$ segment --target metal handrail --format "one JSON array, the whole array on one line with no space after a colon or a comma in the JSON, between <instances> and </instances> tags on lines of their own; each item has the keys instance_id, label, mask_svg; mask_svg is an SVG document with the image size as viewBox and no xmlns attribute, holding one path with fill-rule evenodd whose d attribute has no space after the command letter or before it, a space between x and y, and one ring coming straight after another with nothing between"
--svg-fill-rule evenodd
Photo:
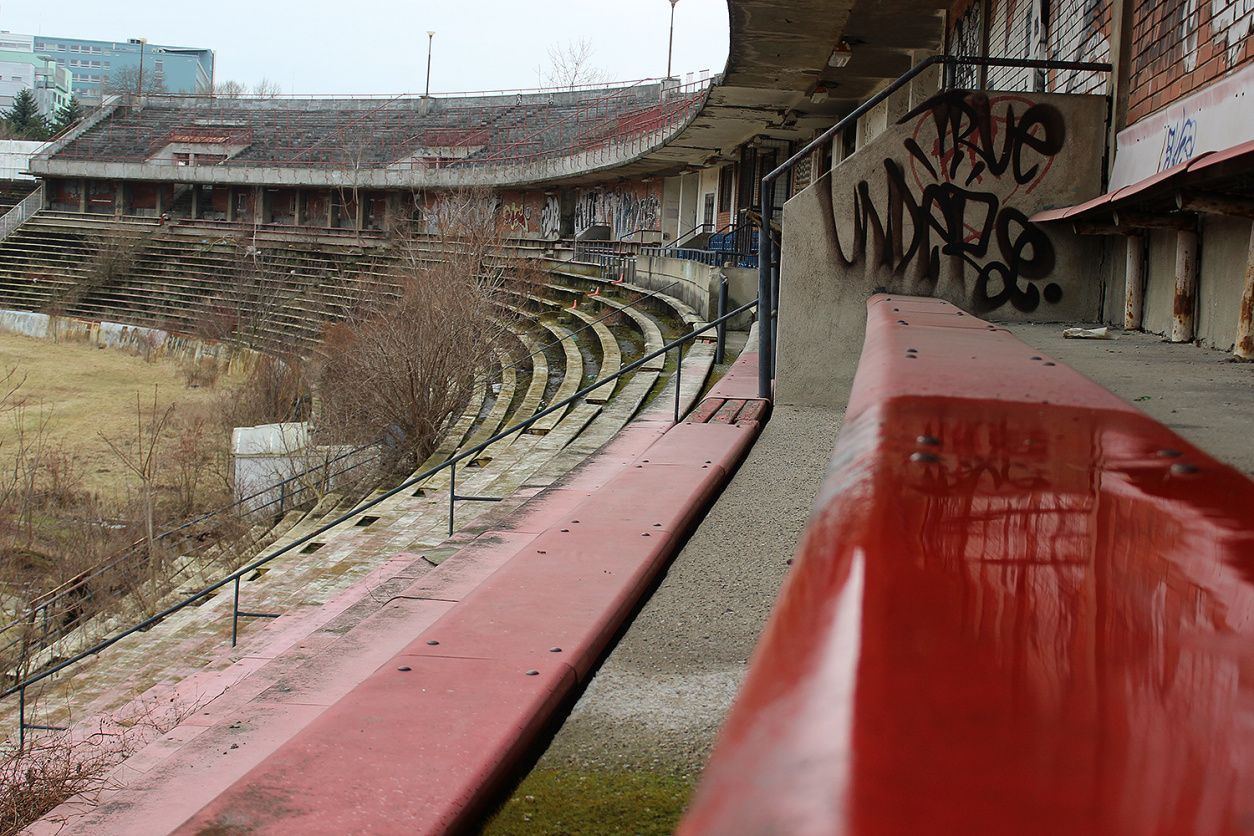
<instances>
[{"instance_id":1,"label":"metal handrail","mask_svg":"<svg viewBox=\"0 0 1254 836\"><path fill-rule=\"evenodd\" d=\"M45 200L44 183L40 182L36 189L29 194L2 216L0 216L0 241L6 240L12 233L35 214L43 208Z\"/></svg>"},{"instance_id":2,"label":"metal handrail","mask_svg":"<svg viewBox=\"0 0 1254 836\"><path fill-rule=\"evenodd\" d=\"M760 237L758 296L761 306L759 317L759 397L770 398L775 367L774 357L778 310L778 267L775 256L775 240L770 227L774 212L774 183L812 153L831 141L843 130L931 67L944 64L948 74L957 66L973 66L1090 72L1112 72L1110 63L1028 59L1009 59L939 55L927 58L896 79L880 92L857 107L762 178L758 204Z\"/></svg>"},{"instance_id":3,"label":"metal handrail","mask_svg":"<svg viewBox=\"0 0 1254 836\"><path fill-rule=\"evenodd\" d=\"M458 463L477 456L496 443L524 430L546 417L637 370L647 363L676 349L680 355L676 373L675 423L679 423L682 358L682 347L707 332L717 329L728 321L756 307L759 302L755 299L637 359L613 374L592 383L568 397L537 412L529 418L501 431L477 445L459 453L346 512L286 545L251 562L155 614L50 667L29 676L0 692L0 699L19 693L19 750L23 749L27 729L49 729L53 727L28 725L25 720L25 697L27 689L85 659L96 655L131 635L145 630L183 609L229 585L234 583L234 606L232 616L232 646L236 644L238 619L242 617L272 618L274 614L239 611L239 580L276 559L287 554L388 499L416 486L445 469L450 469L449 533L453 532L456 501L500 501L496 498L457 496L456 491L456 467Z\"/></svg>"}]
</instances>

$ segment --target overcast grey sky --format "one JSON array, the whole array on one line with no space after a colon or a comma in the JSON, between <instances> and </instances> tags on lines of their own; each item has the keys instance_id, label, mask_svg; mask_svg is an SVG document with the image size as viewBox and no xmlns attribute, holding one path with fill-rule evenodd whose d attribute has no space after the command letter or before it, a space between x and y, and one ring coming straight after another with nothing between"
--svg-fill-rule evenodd
<instances>
[{"instance_id":1,"label":"overcast grey sky","mask_svg":"<svg viewBox=\"0 0 1254 836\"><path fill-rule=\"evenodd\" d=\"M200 5L142 0L59 0L47 3L0 0L0 28L11 32L111 40L144 37L156 44L215 48L218 80L235 79L250 85L266 76L290 93L381 93L422 92L425 76L427 30L436 30L432 83L433 93L536 86L538 66L548 64L548 47L586 37L594 48L593 62L618 81L665 75L669 0L308 0L299 3L262 0L222 0ZM675 72L722 71L728 50L727 0L680 0L676 9Z\"/></svg>"}]
</instances>

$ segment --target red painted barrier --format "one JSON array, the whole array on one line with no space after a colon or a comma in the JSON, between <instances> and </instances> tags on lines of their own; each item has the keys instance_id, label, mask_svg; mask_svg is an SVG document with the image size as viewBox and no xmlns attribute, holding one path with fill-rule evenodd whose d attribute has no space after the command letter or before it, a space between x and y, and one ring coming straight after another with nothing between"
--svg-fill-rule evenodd
<instances>
[{"instance_id":1,"label":"red painted barrier","mask_svg":"<svg viewBox=\"0 0 1254 836\"><path fill-rule=\"evenodd\" d=\"M559 489L537 498L545 525L500 565L407 646L182 825L178 832L346 833L351 832L439 833L469 827L514 776L531 748L561 709L574 699L611 642L751 446L765 417L765 404L734 397L735 376L682 423L672 427L633 461L598 459L579 471L580 492ZM748 354L736 365L754 369L755 358ZM657 432L657 428L632 426L623 432ZM456 566L457 555L441 565Z\"/></svg>"},{"instance_id":2,"label":"red painted barrier","mask_svg":"<svg viewBox=\"0 0 1254 836\"><path fill-rule=\"evenodd\" d=\"M867 338L849 409L820 503L681 832L687 834L975 833L1114 834L1250 833L1254 827L1254 484L1086 379L999 330L936 300L878 296L870 300Z\"/></svg>"}]
</instances>

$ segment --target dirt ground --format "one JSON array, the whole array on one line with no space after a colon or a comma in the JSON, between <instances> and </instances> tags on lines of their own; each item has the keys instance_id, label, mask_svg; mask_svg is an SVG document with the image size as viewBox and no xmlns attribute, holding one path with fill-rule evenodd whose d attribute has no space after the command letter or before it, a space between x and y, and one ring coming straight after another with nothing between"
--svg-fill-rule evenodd
<instances>
[{"instance_id":1,"label":"dirt ground","mask_svg":"<svg viewBox=\"0 0 1254 836\"><path fill-rule=\"evenodd\" d=\"M84 343L60 343L10 334L0 334L0 376L15 369L15 378L0 390L1 396L18 380L25 379L15 396L25 402L25 425L28 432L42 420L47 420L48 436L81 458L85 489L107 496L126 490L127 472L102 437L133 443L136 435L136 397L150 413L155 389L158 407L162 412L173 403L175 416L189 417L199 410L203 415L224 392L231 381L219 381L214 388L189 388L179 364L171 360L148 361L120 350L100 349ZM3 409L0 413L0 462L8 461L19 434L14 412Z\"/></svg>"}]
</instances>

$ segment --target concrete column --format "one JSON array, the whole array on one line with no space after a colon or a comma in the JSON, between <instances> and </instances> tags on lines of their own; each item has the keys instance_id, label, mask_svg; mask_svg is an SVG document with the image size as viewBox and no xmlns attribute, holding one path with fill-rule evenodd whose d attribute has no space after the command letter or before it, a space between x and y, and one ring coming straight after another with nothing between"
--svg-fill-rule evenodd
<instances>
[{"instance_id":1,"label":"concrete column","mask_svg":"<svg viewBox=\"0 0 1254 836\"><path fill-rule=\"evenodd\" d=\"M294 225L301 226L304 224L304 212L303 189L296 189L293 198L293 205Z\"/></svg>"},{"instance_id":2,"label":"concrete column","mask_svg":"<svg viewBox=\"0 0 1254 836\"><path fill-rule=\"evenodd\" d=\"M116 184L115 191L114 217L119 217L125 213L125 181L120 181Z\"/></svg>"},{"instance_id":3,"label":"concrete column","mask_svg":"<svg viewBox=\"0 0 1254 836\"><path fill-rule=\"evenodd\" d=\"M83 178L80 182L79 211L81 213L86 213L87 209L88 181Z\"/></svg>"},{"instance_id":4,"label":"concrete column","mask_svg":"<svg viewBox=\"0 0 1254 836\"><path fill-rule=\"evenodd\" d=\"M354 222L356 231L362 231L364 224L364 213L365 193L361 192L357 192L354 196L355 208L355 217Z\"/></svg>"},{"instance_id":5,"label":"concrete column","mask_svg":"<svg viewBox=\"0 0 1254 836\"><path fill-rule=\"evenodd\" d=\"M235 203L234 199L235 195L235 190L233 186L227 186L227 203L226 220L230 222L235 220Z\"/></svg>"},{"instance_id":6,"label":"concrete column","mask_svg":"<svg viewBox=\"0 0 1254 836\"><path fill-rule=\"evenodd\" d=\"M156 210L156 214L158 218L163 214L164 208L163 204L164 190L164 184L158 184L156 191L156 200L155 204Z\"/></svg>"},{"instance_id":7,"label":"concrete column","mask_svg":"<svg viewBox=\"0 0 1254 836\"><path fill-rule=\"evenodd\" d=\"M334 211L334 206L335 204L334 193L329 189L326 194L326 213L325 226L329 228L333 227Z\"/></svg>"},{"instance_id":8,"label":"concrete column","mask_svg":"<svg viewBox=\"0 0 1254 836\"><path fill-rule=\"evenodd\" d=\"M253 217L252 220L254 225L268 223L269 216L267 211L268 207L267 190L263 187L254 187Z\"/></svg>"},{"instance_id":9,"label":"concrete column","mask_svg":"<svg viewBox=\"0 0 1254 836\"><path fill-rule=\"evenodd\" d=\"M1144 269L1145 265L1145 239L1140 235L1129 235L1125 237L1126 247L1125 292L1125 301L1124 330L1141 330L1143 319Z\"/></svg>"},{"instance_id":10,"label":"concrete column","mask_svg":"<svg viewBox=\"0 0 1254 836\"><path fill-rule=\"evenodd\" d=\"M192 220L199 219L200 215L199 208L200 196L201 190L199 184L193 184L192 187L191 212Z\"/></svg>"},{"instance_id":11,"label":"concrete column","mask_svg":"<svg viewBox=\"0 0 1254 836\"><path fill-rule=\"evenodd\" d=\"M1252 227L1250 247L1245 271L1243 292L1239 308L1239 314L1234 353L1237 358L1244 360L1254 360L1254 227Z\"/></svg>"},{"instance_id":12,"label":"concrete column","mask_svg":"<svg viewBox=\"0 0 1254 836\"><path fill-rule=\"evenodd\" d=\"M1192 230L1179 230L1177 234L1176 257L1176 274L1171 341L1177 343L1192 342L1195 336L1195 314L1197 298L1198 270L1198 250L1199 236L1197 232Z\"/></svg>"}]
</instances>

